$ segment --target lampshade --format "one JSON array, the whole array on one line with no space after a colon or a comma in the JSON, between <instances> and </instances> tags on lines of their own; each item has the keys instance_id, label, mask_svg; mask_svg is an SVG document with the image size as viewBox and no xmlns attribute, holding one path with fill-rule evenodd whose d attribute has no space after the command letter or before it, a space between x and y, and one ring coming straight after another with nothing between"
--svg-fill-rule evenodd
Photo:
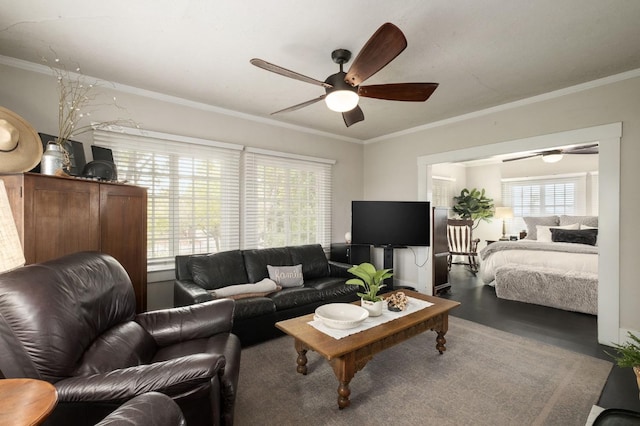
<instances>
[{"instance_id":1,"label":"lampshade","mask_svg":"<svg viewBox=\"0 0 640 426\"><path fill-rule=\"evenodd\" d=\"M497 219L504 219L513 218L513 211L511 207L496 207L494 217Z\"/></svg>"},{"instance_id":2,"label":"lampshade","mask_svg":"<svg viewBox=\"0 0 640 426\"><path fill-rule=\"evenodd\" d=\"M329 109L338 112L343 112L350 111L358 105L359 97L355 91L351 90L334 90L325 96L325 101Z\"/></svg>"},{"instance_id":3,"label":"lampshade","mask_svg":"<svg viewBox=\"0 0 640 426\"><path fill-rule=\"evenodd\" d=\"M4 181L0 180L0 273L8 271L24 265L25 260L23 251L6 192Z\"/></svg>"},{"instance_id":4,"label":"lampshade","mask_svg":"<svg viewBox=\"0 0 640 426\"><path fill-rule=\"evenodd\" d=\"M560 161L563 157L564 156L560 153L555 153L551 154L547 154L542 156L543 161L547 163L554 163Z\"/></svg>"}]
</instances>

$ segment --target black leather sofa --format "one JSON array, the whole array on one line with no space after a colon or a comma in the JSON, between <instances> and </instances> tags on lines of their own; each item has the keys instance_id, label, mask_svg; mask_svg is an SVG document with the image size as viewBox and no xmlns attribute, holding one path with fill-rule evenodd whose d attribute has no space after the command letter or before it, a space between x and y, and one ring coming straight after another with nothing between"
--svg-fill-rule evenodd
<instances>
[{"instance_id":1,"label":"black leather sofa","mask_svg":"<svg viewBox=\"0 0 640 426\"><path fill-rule=\"evenodd\" d=\"M235 399L239 375L241 348L239 339L230 332L233 318L234 300L216 300L187 307L152 311L136 314L134 290L126 271L114 258L104 253L84 252L69 255L50 261L26 266L0 275L0 371L5 378L31 378L48 381L55 386L58 394L58 404L47 420L48 425L94 425L129 400L148 392L161 392L176 401L189 425L233 425Z\"/></svg>"},{"instance_id":2,"label":"black leather sofa","mask_svg":"<svg viewBox=\"0 0 640 426\"><path fill-rule=\"evenodd\" d=\"M245 347L283 334L273 325L278 321L314 312L317 307L324 304L338 302L350 302L358 299L357 292L359 287L345 284L346 280L354 277L347 271L351 265L329 261L320 244L261 249L236 250L212 254L203 254L175 256L175 269L174 302L175 306L184 306L208 301L214 299L212 293L218 288L249 283L257 283L270 276L266 265L279 266L289 266L301 264L304 284L299 287L287 287L269 294L236 299L236 304L232 332L240 338Z\"/></svg>"}]
</instances>

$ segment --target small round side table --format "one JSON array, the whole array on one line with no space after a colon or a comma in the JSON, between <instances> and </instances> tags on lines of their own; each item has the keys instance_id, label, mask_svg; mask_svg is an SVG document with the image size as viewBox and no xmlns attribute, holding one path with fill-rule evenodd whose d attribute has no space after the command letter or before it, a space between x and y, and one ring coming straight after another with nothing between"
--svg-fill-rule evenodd
<instances>
[{"instance_id":1,"label":"small round side table","mask_svg":"<svg viewBox=\"0 0 640 426\"><path fill-rule=\"evenodd\" d=\"M53 385L45 381L19 378L21 379L0 379L0 424L9 424L18 426L27 425L38 425L42 423L56 406L57 400L57 391Z\"/></svg>"}]
</instances>

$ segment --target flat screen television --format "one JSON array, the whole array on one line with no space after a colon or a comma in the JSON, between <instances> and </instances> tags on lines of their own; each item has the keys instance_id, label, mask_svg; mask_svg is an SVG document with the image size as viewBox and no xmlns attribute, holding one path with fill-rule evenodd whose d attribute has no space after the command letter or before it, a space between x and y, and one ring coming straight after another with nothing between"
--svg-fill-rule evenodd
<instances>
[{"instance_id":1,"label":"flat screen television","mask_svg":"<svg viewBox=\"0 0 640 426\"><path fill-rule=\"evenodd\" d=\"M352 244L366 244L378 246L396 247L417 246L430 246L430 203L417 201L352 201L352 221L351 230Z\"/></svg>"}]
</instances>

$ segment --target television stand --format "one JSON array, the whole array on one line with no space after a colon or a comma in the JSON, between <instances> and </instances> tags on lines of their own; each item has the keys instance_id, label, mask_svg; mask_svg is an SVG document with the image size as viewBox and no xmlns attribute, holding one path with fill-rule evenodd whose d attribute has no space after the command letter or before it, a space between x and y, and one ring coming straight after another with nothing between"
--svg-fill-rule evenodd
<instances>
[{"instance_id":1,"label":"television stand","mask_svg":"<svg viewBox=\"0 0 640 426\"><path fill-rule=\"evenodd\" d=\"M383 268L393 270L394 256L394 249L401 249L408 248L405 246L394 246L386 245L382 246L384 251L383 260ZM384 292L389 292L395 290L399 290L404 289L409 290L416 291L414 288L406 286L395 286L393 277L384 280L385 285Z\"/></svg>"}]
</instances>

